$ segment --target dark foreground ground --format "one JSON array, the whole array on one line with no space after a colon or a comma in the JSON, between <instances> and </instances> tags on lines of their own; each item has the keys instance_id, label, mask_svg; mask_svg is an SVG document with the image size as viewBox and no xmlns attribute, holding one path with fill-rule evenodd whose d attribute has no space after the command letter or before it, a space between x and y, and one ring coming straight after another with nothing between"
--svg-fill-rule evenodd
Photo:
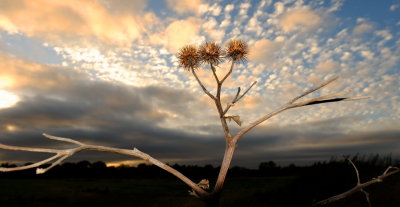
<instances>
[{"instance_id":1,"label":"dark foreground ground","mask_svg":"<svg viewBox=\"0 0 400 207\"><path fill-rule=\"evenodd\" d=\"M118 179L62 178L0 178L0 205L9 207L18 206L73 206L98 207L105 206L109 207L126 206L204 206L204 204L196 198L188 195L188 187L175 179L168 178L158 179L141 178L127 179ZM309 206L316 197L321 196L318 188L314 189L317 185L312 181L303 180L295 177L244 177L228 179L221 200L221 206ZM377 184L366 189L371 195L372 206L381 207L400 207L400 175L388 179L383 183ZM328 206L368 206L362 194L358 194Z\"/></svg>"},{"instance_id":2,"label":"dark foreground ground","mask_svg":"<svg viewBox=\"0 0 400 207\"><path fill-rule=\"evenodd\" d=\"M41 175L35 175L35 169L6 173L0 173L0 207L12 207L16 206L29 207L56 207L60 206L87 207L151 206L176 207L201 207L205 204L188 193L190 189L181 181L157 167L142 164L137 167L122 166L115 168L106 167L105 163L101 162L91 163L87 161L82 161L78 163L65 163ZM354 187L357 181L356 174L353 167L346 161L333 159L329 162L319 162L309 166L297 166L291 165L284 167L277 166L273 161L261 163L258 169L249 169L238 167L234 167L229 170L228 175L220 201L221 206L300 207L309 206L313 203L343 192ZM400 207L400 172L386 179L382 182L370 186L365 189L370 195L372 207ZM389 165L400 166L400 161L394 161L389 157L376 155L368 157L353 156L352 160L359 169L361 182L365 182L382 174ZM199 181L204 178L209 178L212 186L220 168L207 165L203 167L174 165L174 167L195 181ZM359 192L347 198L326 206L333 207L368 207L364 194ZM2 167L14 167L6 163L0 165Z\"/></svg>"}]
</instances>

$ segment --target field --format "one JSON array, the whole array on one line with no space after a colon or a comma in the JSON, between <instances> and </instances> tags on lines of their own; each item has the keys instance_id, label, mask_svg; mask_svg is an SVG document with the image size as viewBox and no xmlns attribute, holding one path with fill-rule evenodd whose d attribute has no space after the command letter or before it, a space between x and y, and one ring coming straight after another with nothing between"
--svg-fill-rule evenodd
<instances>
[{"instance_id":1,"label":"field","mask_svg":"<svg viewBox=\"0 0 400 207\"><path fill-rule=\"evenodd\" d=\"M189 206L200 207L205 205L196 198L188 195L188 187L175 179L171 178L156 179L144 178L115 179L83 178L0 178L0 205L9 207L18 206L83 206L88 207L115 206ZM289 176L285 177L245 177L228 179L221 200L221 206L309 206L318 194L318 189L314 189L314 181L307 184L307 180ZM371 193L371 201L374 206L400 206L400 176L394 176L384 182L366 189ZM356 194L348 199L338 202L331 206L368 206L362 194Z\"/></svg>"}]
</instances>

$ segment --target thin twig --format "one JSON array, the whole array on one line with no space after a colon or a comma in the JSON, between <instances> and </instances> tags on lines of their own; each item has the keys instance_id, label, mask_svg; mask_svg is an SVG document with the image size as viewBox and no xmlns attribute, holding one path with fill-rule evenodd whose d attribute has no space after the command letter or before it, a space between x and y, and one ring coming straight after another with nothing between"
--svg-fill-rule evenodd
<instances>
[{"instance_id":1,"label":"thin twig","mask_svg":"<svg viewBox=\"0 0 400 207\"><path fill-rule=\"evenodd\" d=\"M252 87L258 82L256 81L254 81L246 91L236 100L236 102L240 100L243 96L247 94Z\"/></svg>"},{"instance_id":2,"label":"thin twig","mask_svg":"<svg viewBox=\"0 0 400 207\"><path fill-rule=\"evenodd\" d=\"M84 144L80 142L72 139L68 138L59 137L51 135L44 133L42 135L47 138L50 139L58 141L68 142L74 144L78 145L82 145Z\"/></svg>"},{"instance_id":3,"label":"thin twig","mask_svg":"<svg viewBox=\"0 0 400 207\"><path fill-rule=\"evenodd\" d=\"M397 170L400 168L396 167L390 166L384 171L383 175L386 175L390 170L395 169L393 170Z\"/></svg>"},{"instance_id":4,"label":"thin twig","mask_svg":"<svg viewBox=\"0 0 400 207\"><path fill-rule=\"evenodd\" d=\"M236 61L232 61L231 64L230 68L228 72L223 78L223 80L222 78L219 82L221 85L230 75L232 73L235 62Z\"/></svg>"},{"instance_id":5,"label":"thin twig","mask_svg":"<svg viewBox=\"0 0 400 207\"><path fill-rule=\"evenodd\" d=\"M201 81L198 77L194 69L191 69L192 73L200 86L203 90L211 99L216 100L216 97L209 92L205 87Z\"/></svg>"},{"instance_id":6,"label":"thin twig","mask_svg":"<svg viewBox=\"0 0 400 207\"><path fill-rule=\"evenodd\" d=\"M240 94L241 88L239 87L238 86L238 90L232 102L234 105L233 101L234 103L238 98Z\"/></svg>"},{"instance_id":7,"label":"thin twig","mask_svg":"<svg viewBox=\"0 0 400 207\"><path fill-rule=\"evenodd\" d=\"M372 207L372 205L370 201L370 195L369 197L370 194L362 188L361 189L360 191L364 194L369 207Z\"/></svg>"},{"instance_id":8,"label":"thin twig","mask_svg":"<svg viewBox=\"0 0 400 207\"><path fill-rule=\"evenodd\" d=\"M360 179L359 172L356 166L352 160L348 157L345 157L345 158L352 166L356 173L357 181L357 185L358 185L362 184L360 183Z\"/></svg>"},{"instance_id":9,"label":"thin twig","mask_svg":"<svg viewBox=\"0 0 400 207\"><path fill-rule=\"evenodd\" d=\"M299 99L309 94L322 88L323 87L324 87L330 83L338 79L339 77L340 76L335 76L322 83L316 87L313 88L296 97L289 102L289 103L293 103Z\"/></svg>"},{"instance_id":10,"label":"thin twig","mask_svg":"<svg viewBox=\"0 0 400 207\"><path fill-rule=\"evenodd\" d=\"M57 153L57 154L51 157L41 161L28 165L17 167L8 168L0 167L0 172L7 172L23 170L39 167L40 166L48 163L62 156L61 154ZM7 149L12 150L12 147L14 146L7 146L10 148L7 148ZM0 148L6 149L5 148L2 147L6 145L2 145ZM14 149L17 150L21 150L19 149ZM25 151L24 149L23 151ZM40 174L39 172L38 174Z\"/></svg>"},{"instance_id":11,"label":"thin twig","mask_svg":"<svg viewBox=\"0 0 400 207\"><path fill-rule=\"evenodd\" d=\"M212 70L213 75L215 79L218 84L220 83L219 79L216 73L216 70L213 64L210 63L210 66Z\"/></svg>"},{"instance_id":12,"label":"thin twig","mask_svg":"<svg viewBox=\"0 0 400 207\"><path fill-rule=\"evenodd\" d=\"M230 108L245 96L249 91L257 82L258 81L254 81L246 91L241 95L240 96L240 92L241 88L239 87L238 86L238 90L235 96L231 102L232 103L229 103L225 109L224 108L223 115L224 115L228 112Z\"/></svg>"},{"instance_id":13,"label":"thin twig","mask_svg":"<svg viewBox=\"0 0 400 207\"><path fill-rule=\"evenodd\" d=\"M230 140L232 136L231 135L228 124L227 123L225 118L224 117L221 100L221 93L222 85L224 81L220 81L216 73L216 71L214 65L211 63L210 62L210 66L217 85L217 89L216 96L209 96L214 100L219 116L226 140L226 141ZM232 64L230 72L232 72L233 66ZM226 74L229 75L230 73Z\"/></svg>"}]
</instances>

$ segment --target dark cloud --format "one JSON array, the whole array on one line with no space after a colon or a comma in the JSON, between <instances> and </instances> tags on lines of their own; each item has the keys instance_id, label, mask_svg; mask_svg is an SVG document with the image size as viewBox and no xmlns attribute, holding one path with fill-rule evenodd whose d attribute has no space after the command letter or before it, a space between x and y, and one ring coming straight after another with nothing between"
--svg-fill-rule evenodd
<instances>
[{"instance_id":1,"label":"dark cloud","mask_svg":"<svg viewBox=\"0 0 400 207\"><path fill-rule=\"evenodd\" d=\"M13 73L15 80L25 80L12 89L21 96L21 101L14 107L0 109L0 143L23 146L61 148L72 147L72 145L45 139L40 135L44 133L71 138L89 143L131 149L135 147L157 158L172 162L191 164L210 164L219 165L222 158L225 145L221 128L213 122L206 122L199 120L199 126L192 126L188 123L181 123L182 128L164 128L165 123L174 120L168 113L173 113L185 120L190 120L203 113L203 106L194 95L183 89L179 90L167 87L152 86L148 87L135 87L107 81L92 80L88 74L78 72L72 69L39 65L31 65L25 62L17 62L11 72L17 67L21 73ZM261 162L271 160L284 164L292 163L303 164L326 159L344 154L365 154L376 153L385 154L392 153L397 156L396 151L399 147L400 131L382 131L370 133L347 132L350 124L362 118L350 116L316 122L293 125L285 127L260 127L246 135L240 140L232 165L255 167ZM11 152L0 150L1 161L19 161L24 162L42 159L49 155L38 153ZM76 161L85 159L93 161L99 160L112 161L135 159L129 157L97 152L82 152L69 160ZM203 135L195 132L199 130L212 132ZM39 71L39 75L33 72L32 67ZM8 126L14 126L13 130Z\"/></svg>"},{"instance_id":2,"label":"dark cloud","mask_svg":"<svg viewBox=\"0 0 400 207\"><path fill-rule=\"evenodd\" d=\"M111 82L90 80L89 76L70 69L40 66L41 70L40 79L44 81L50 78L53 83L61 83L55 87L39 87L35 85L41 80L32 81L28 79L26 84L18 86L17 90L21 96L21 101L13 107L0 110L0 124L2 131L0 138L2 143L26 146L63 148L67 145L42 138L41 134L45 132L54 135L74 138L79 140L97 144L127 148L136 147L148 153L162 158L179 159L209 160L214 156L203 152L213 149L218 153L216 147L218 142L223 150L223 139L216 141L212 138L203 139L204 137L174 130L164 129L156 125L168 117L158 109L164 109L181 114L190 114L189 106L195 100L193 96L182 90L175 90L170 88L153 86L145 88L126 86ZM2 151L2 160L13 160L30 161L43 156L30 153L28 157L16 156L13 152L11 157ZM114 160L112 155L106 154L95 159L97 160ZM28 78L25 74L15 75L15 78ZM9 125L16 126L16 130L6 130ZM20 69L29 71L24 64L20 64ZM91 156L87 155L76 159L86 159Z\"/></svg>"}]
</instances>

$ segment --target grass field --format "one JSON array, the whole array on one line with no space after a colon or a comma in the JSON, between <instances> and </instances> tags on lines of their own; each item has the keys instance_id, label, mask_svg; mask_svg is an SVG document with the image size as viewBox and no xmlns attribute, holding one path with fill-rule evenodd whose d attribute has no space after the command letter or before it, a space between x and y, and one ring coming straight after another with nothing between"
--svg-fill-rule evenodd
<instances>
[{"instance_id":1,"label":"grass field","mask_svg":"<svg viewBox=\"0 0 400 207\"><path fill-rule=\"evenodd\" d=\"M30 178L0 178L0 206L42 206L46 207L63 206L83 206L88 207L115 206L187 206L200 207L205 205L196 198L188 195L188 187L182 183L174 179L151 179L147 178L143 179L80 179ZM309 186L297 183L296 177L275 177L267 178L260 177L256 178L236 178L228 179L221 199L221 206L308 206L311 204L313 195L309 194ZM388 186L379 186L380 184L369 189L373 203L380 204L374 206L400 206L398 195L400 191L399 187L399 177L394 177L388 181ZM360 193L349 199L339 202L331 206L368 206ZM392 198L389 200L385 198Z\"/></svg>"},{"instance_id":2,"label":"grass field","mask_svg":"<svg viewBox=\"0 0 400 207\"><path fill-rule=\"evenodd\" d=\"M3 206L100 206L204 206L204 204L196 198L188 195L189 188L181 182L171 179L63 179L31 179L9 178L7 179L0 179L1 183L0 202ZM228 181L221 200L223 206L246 206L246 204L260 204L260 200L253 197L262 198L266 192L284 187L294 178L242 178Z\"/></svg>"}]
</instances>

